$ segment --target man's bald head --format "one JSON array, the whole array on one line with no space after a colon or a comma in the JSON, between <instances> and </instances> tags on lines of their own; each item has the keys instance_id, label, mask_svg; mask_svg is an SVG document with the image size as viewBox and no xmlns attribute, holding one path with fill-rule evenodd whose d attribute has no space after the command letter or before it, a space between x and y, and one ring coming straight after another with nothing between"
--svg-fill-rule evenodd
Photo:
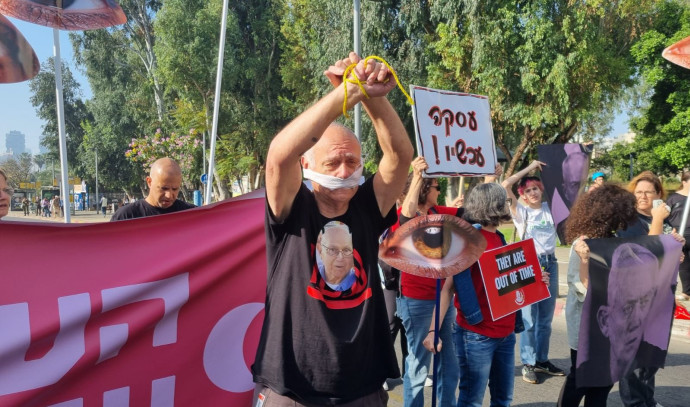
<instances>
[{"instance_id":1,"label":"man's bald head","mask_svg":"<svg viewBox=\"0 0 690 407\"><path fill-rule=\"evenodd\" d=\"M182 173L181 169L177 162L170 158L166 157L157 160L151 165L149 177L153 177L155 173L155 175L177 175L181 177Z\"/></svg>"},{"instance_id":2,"label":"man's bald head","mask_svg":"<svg viewBox=\"0 0 690 407\"><path fill-rule=\"evenodd\" d=\"M146 199L146 202L153 206L161 208L168 208L173 205L178 196L180 187L182 183L182 172L177 162L167 157L156 160L152 165L147 179L147 183L149 188L149 194Z\"/></svg>"}]
</instances>

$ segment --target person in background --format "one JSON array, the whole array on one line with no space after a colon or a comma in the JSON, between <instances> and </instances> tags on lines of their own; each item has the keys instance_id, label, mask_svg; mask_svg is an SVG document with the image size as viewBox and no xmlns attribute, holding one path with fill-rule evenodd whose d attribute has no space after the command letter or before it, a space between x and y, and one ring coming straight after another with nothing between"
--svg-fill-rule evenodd
<instances>
[{"instance_id":1,"label":"person in background","mask_svg":"<svg viewBox=\"0 0 690 407\"><path fill-rule=\"evenodd\" d=\"M195 208L195 205L184 202L178 199L178 195L182 184L182 172L177 162L167 157L159 159L152 164L149 176L145 179L149 188L149 193L146 199L137 201L129 205L123 206L116 211L110 221L117 221L152 216L167 214Z\"/></svg>"},{"instance_id":2,"label":"person in background","mask_svg":"<svg viewBox=\"0 0 690 407\"><path fill-rule=\"evenodd\" d=\"M596 172L591 176L592 182L587 192L591 192L605 184L605 174L602 172Z\"/></svg>"},{"instance_id":3,"label":"person in background","mask_svg":"<svg viewBox=\"0 0 690 407\"><path fill-rule=\"evenodd\" d=\"M671 209L671 213L667 220L670 225L679 233L682 233L686 241L683 250L684 258L679 267L679 277L681 284L681 293L676 296L676 299L682 301L690 301L690 222L687 222L685 231L681 232L680 228L685 205L690 189L690 171L683 171L681 178L681 188L667 197L666 203Z\"/></svg>"},{"instance_id":4,"label":"person in background","mask_svg":"<svg viewBox=\"0 0 690 407\"><path fill-rule=\"evenodd\" d=\"M14 190L8 185L8 181L7 176L4 170L0 169L0 219L8 214L9 210L10 210L11 200Z\"/></svg>"},{"instance_id":5,"label":"person in background","mask_svg":"<svg viewBox=\"0 0 690 407\"><path fill-rule=\"evenodd\" d=\"M576 366L581 317L584 301L587 293L589 277L589 249L584 239L609 238L615 236L615 231L626 227L636 219L636 203L634 195L616 185L606 184L580 198L575 204L566 223L566 240L572 243L567 273L568 291L565 310L571 363L571 367L561 390L558 401L558 407L578 407L583 397L587 407L605 407L612 386L594 387L576 386Z\"/></svg>"},{"instance_id":6,"label":"person in background","mask_svg":"<svg viewBox=\"0 0 690 407\"><path fill-rule=\"evenodd\" d=\"M422 343L427 336L436 300L436 280L406 273L402 269L401 282L401 293L396 302L398 314L401 316L407 339L408 354L405 360L405 374L403 378L403 404L408 407L424 407L424 385L430 371L431 356ZM416 157L412 163L413 171L408 176L405 196L399 212L399 224L402 225L412 218L429 214L445 214L461 217L464 209L460 208L439 206L437 201L441 191L437 178L423 178L423 172L429 167L423 157ZM439 406L454 406L456 402L456 388L458 384L458 366L452 340L452 324L455 318L455 310L451 307L445 314L438 337L447 345L440 350L438 375L435 379Z\"/></svg>"},{"instance_id":7,"label":"person in background","mask_svg":"<svg viewBox=\"0 0 690 407\"><path fill-rule=\"evenodd\" d=\"M513 222L521 240L530 238L533 240L541 268L550 275L549 291L550 297L535 304L528 305L522 309L522 318L526 330L520 334L520 356L523 364L522 375L524 381L534 384L539 383L537 372L555 376L565 376L564 371L550 362L548 357L554 311L558 294L558 266L555 252L557 235L553 219L548 204L542 201L544 188L540 178L527 176L532 170L541 170L544 163L534 160L530 165L503 181L502 185L506 190ZM513 192L513 186L516 182L520 201Z\"/></svg>"},{"instance_id":8,"label":"person in background","mask_svg":"<svg viewBox=\"0 0 690 407\"><path fill-rule=\"evenodd\" d=\"M522 319L519 311L493 321L491 315L486 293L478 263L474 263L470 269L452 277L446 279L441 294L439 319L443 321L453 293L457 293L454 300L457 316L453 326L453 336L460 370L459 379L459 396L457 405L463 407L481 407L486 389L488 385L491 398L490 405L496 407L509 407L512 401L514 382L514 364L515 332L522 330ZM505 239L498 229L500 223L511 219L506 190L496 183L486 183L477 186L471 191L465 202L465 212L463 217L469 222L481 225L480 232L487 242L486 250L494 249L505 245ZM434 315L432 315L428 336L424 340L424 347L431 352L442 351L444 342L439 341L438 349L434 349L433 325ZM470 273L471 286L455 284L455 280L462 280L464 273ZM548 285L549 273L543 272L542 281Z\"/></svg>"},{"instance_id":9,"label":"person in background","mask_svg":"<svg viewBox=\"0 0 690 407\"><path fill-rule=\"evenodd\" d=\"M52 214L53 217L60 217L60 206L61 208L60 197L56 194L51 201L50 207Z\"/></svg>"},{"instance_id":10,"label":"person in background","mask_svg":"<svg viewBox=\"0 0 690 407\"><path fill-rule=\"evenodd\" d=\"M637 206L637 219L626 228L621 228L617 232L618 237L628 237L649 235L672 234L679 239L673 228L667 221L672 209L662 201L654 203L663 199L665 192L660 179L652 171L643 171L631 180L627 189L635 195ZM650 406L659 405L654 398L655 388L655 375L659 368L639 367L633 364L633 368L619 380L619 394L625 407Z\"/></svg>"},{"instance_id":11,"label":"person in background","mask_svg":"<svg viewBox=\"0 0 690 407\"><path fill-rule=\"evenodd\" d=\"M24 216L28 216L29 214L30 202L28 198L26 197L25 196L22 200L22 207L24 215Z\"/></svg>"},{"instance_id":12,"label":"person in background","mask_svg":"<svg viewBox=\"0 0 690 407\"><path fill-rule=\"evenodd\" d=\"M104 196L102 196L100 200L100 203L101 211L103 215L104 218L106 215L108 203L108 199Z\"/></svg>"}]
</instances>

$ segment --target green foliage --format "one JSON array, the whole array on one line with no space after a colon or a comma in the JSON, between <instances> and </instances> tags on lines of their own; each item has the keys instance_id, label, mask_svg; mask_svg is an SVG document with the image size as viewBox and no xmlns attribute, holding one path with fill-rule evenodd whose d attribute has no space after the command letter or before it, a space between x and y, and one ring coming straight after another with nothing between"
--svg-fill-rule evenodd
<instances>
[{"instance_id":1,"label":"green foliage","mask_svg":"<svg viewBox=\"0 0 690 407\"><path fill-rule=\"evenodd\" d=\"M197 177L193 177L194 163L198 154L201 141L197 130L192 129L186 134L180 134L173 132L168 135L163 134L159 128L152 136L146 136L139 138L133 139L129 145L130 149L125 152L125 156L133 162L141 165L143 170L148 172L154 162L160 158L165 157L171 158L179 164L182 170L183 176L183 184L189 189L193 188L192 180Z\"/></svg>"},{"instance_id":2,"label":"green foliage","mask_svg":"<svg viewBox=\"0 0 690 407\"><path fill-rule=\"evenodd\" d=\"M602 115L610 115L614 100L620 97L622 89L632 83L633 68L628 53L630 46L646 27L654 1L580 2L547 0L526 2L467 0L435 28L439 39L430 44L430 49L441 57L429 67L431 86L489 95L496 141L510 161L506 174L510 175L519 165L525 151L539 144L568 142L578 131L591 139L589 122L599 122Z\"/></svg>"},{"instance_id":3,"label":"green foliage","mask_svg":"<svg viewBox=\"0 0 690 407\"><path fill-rule=\"evenodd\" d=\"M675 65L662 58L661 53L664 48L690 35L690 7L686 2L665 1L660 4L652 29L644 33L641 38L631 49L631 54L639 67L639 75L650 90L647 104L642 107L640 114L631 121L631 126L637 135L632 145L616 146L609 152L609 161L613 163L632 152L636 153L633 168L635 174L644 170L650 170L660 175L674 174L690 166L690 70ZM616 172L621 172L621 168L614 168Z\"/></svg>"},{"instance_id":4,"label":"green foliage","mask_svg":"<svg viewBox=\"0 0 690 407\"><path fill-rule=\"evenodd\" d=\"M56 110L55 77L54 61L52 57L41 64L41 71L30 81L29 85L33 94L30 99L32 105L36 108L37 116L47 123L42 127L44 136L41 143L44 147L48 148L50 157L55 159L59 158L58 120ZM80 162L77 158L77 150L83 138L84 133L80 126L81 122L90 118L90 114L81 98L80 84L75 80L68 66L62 63L63 101L67 147L67 159L69 167L76 168L77 175L82 175L79 166Z\"/></svg>"}]
</instances>

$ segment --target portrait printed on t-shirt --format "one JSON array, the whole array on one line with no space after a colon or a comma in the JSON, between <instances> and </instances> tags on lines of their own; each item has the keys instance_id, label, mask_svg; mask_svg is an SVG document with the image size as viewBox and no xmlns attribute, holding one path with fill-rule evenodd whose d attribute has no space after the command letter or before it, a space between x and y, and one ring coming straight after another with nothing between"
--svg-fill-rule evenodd
<instances>
[{"instance_id":1,"label":"portrait printed on t-shirt","mask_svg":"<svg viewBox=\"0 0 690 407\"><path fill-rule=\"evenodd\" d=\"M324 226L319 233L316 244L312 250L315 257L314 266L307 291L310 296L324 302L327 307L335 309L353 308L359 305L371 296L371 289L368 285L366 273L362 265L362 260L360 255L354 247L352 234L349 227L345 223L337 221L331 221Z\"/></svg>"},{"instance_id":2,"label":"portrait printed on t-shirt","mask_svg":"<svg viewBox=\"0 0 690 407\"><path fill-rule=\"evenodd\" d=\"M663 367L668 347L674 304L673 286L677 277L681 244L668 235L656 236L642 236L624 239L600 239L586 240L591 251L589 288L584 303L578 343L577 381L584 386L607 386L619 380L636 366L645 367Z\"/></svg>"}]
</instances>

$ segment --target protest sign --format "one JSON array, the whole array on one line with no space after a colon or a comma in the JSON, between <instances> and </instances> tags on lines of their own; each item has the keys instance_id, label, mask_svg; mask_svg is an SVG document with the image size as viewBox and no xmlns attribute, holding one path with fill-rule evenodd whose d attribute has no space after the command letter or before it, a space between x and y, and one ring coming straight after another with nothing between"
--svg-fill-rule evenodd
<instances>
[{"instance_id":1,"label":"protest sign","mask_svg":"<svg viewBox=\"0 0 690 407\"><path fill-rule=\"evenodd\" d=\"M556 227L558 236L561 243L565 243L565 222L575 201L584 189L588 173L591 149L588 145L572 144L561 144L541 145L537 146L538 159L546 164L542 171L541 178L544 188L544 192L550 207L554 223Z\"/></svg>"},{"instance_id":2,"label":"protest sign","mask_svg":"<svg viewBox=\"0 0 690 407\"><path fill-rule=\"evenodd\" d=\"M532 239L528 239L485 252L479 259L479 264L493 321L495 321L518 310L523 307L550 297L547 284L543 283L541 269Z\"/></svg>"},{"instance_id":3,"label":"protest sign","mask_svg":"<svg viewBox=\"0 0 690 407\"><path fill-rule=\"evenodd\" d=\"M674 291L678 273L682 244L669 235L609 239L586 239L590 251L589 272L589 287L583 304L579 330L576 378L578 386L598 387L611 385L619 380L635 367L659 368L664 366L669 344L674 307Z\"/></svg>"},{"instance_id":4,"label":"protest sign","mask_svg":"<svg viewBox=\"0 0 690 407\"><path fill-rule=\"evenodd\" d=\"M264 221L265 201L260 191L232 200L172 214L115 222L92 224L50 224L0 221L0 246L6 250L2 265L3 277L0 291L0 406L74 407L79 406L247 406L251 404L254 385L250 368L254 360L264 315L266 276Z\"/></svg>"},{"instance_id":5,"label":"protest sign","mask_svg":"<svg viewBox=\"0 0 690 407\"><path fill-rule=\"evenodd\" d=\"M430 177L461 175L475 176L493 174L495 170L496 154L488 98L484 96L433 89L410 85L411 94L414 101L413 114L418 151L426 160L429 166L425 174Z\"/></svg>"}]
</instances>

